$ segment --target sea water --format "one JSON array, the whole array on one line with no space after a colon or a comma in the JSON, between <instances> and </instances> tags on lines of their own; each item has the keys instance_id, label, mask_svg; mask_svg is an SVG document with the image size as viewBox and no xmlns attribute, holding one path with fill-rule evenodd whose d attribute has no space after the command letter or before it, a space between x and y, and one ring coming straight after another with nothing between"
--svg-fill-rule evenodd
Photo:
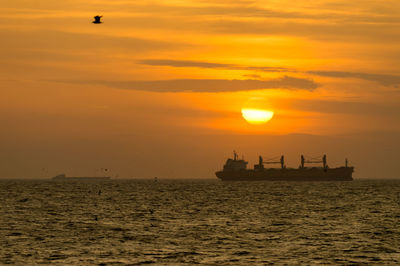
<instances>
[{"instance_id":1,"label":"sea water","mask_svg":"<svg viewBox=\"0 0 400 266\"><path fill-rule=\"evenodd\" d=\"M222 182L215 180L188 180L184 181L164 180L155 181L135 180L88 181L80 182L22 181L0 181L0 264L78 264L82 265L137 264L224 264L241 265L278 263L283 264L385 264L394 265L400 263L400 181L378 180L343 182Z\"/></svg>"}]
</instances>

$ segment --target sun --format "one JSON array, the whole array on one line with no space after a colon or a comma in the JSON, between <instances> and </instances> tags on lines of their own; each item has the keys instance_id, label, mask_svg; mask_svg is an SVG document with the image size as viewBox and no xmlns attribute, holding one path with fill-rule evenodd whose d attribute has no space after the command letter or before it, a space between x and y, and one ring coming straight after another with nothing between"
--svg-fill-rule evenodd
<instances>
[{"instance_id":1,"label":"sun","mask_svg":"<svg viewBox=\"0 0 400 266\"><path fill-rule=\"evenodd\" d=\"M272 119L274 112L272 111L260 109L252 109L244 108L241 110L243 118L248 122L248 123L256 125L264 124L265 123Z\"/></svg>"}]
</instances>

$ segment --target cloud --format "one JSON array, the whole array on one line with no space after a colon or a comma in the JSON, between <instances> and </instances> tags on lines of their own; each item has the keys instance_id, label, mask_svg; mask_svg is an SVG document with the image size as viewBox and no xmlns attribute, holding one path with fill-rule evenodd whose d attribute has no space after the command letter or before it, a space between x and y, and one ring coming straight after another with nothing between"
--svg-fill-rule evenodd
<instances>
[{"instance_id":1,"label":"cloud","mask_svg":"<svg viewBox=\"0 0 400 266\"><path fill-rule=\"evenodd\" d=\"M251 66L246 66L233 64L215 63L201 61L179 60L153 59L139 60L138 63L141 64L155 66L185 67L191 67L215 69L244 70L264 72L288 72L293 73L300 72L313 75L320 76L335 78L356 78L376 82L384 86L398 87L400 84L400 76L395 75L377 74L358 72L334 71L305 71L305 72L283 67L273 67ZM250 78L260 77L257 75L246 75L246 77L252 77Z\"/></svg>"},{"instance_id":2,"label":"cloud","mask_svg":"<svg viewBox=\"0 0 400 266\"><path fill-rule=\"evenodd\" d=\"M256 74L245 74L247 75L243 75L243 77L248 78L258 79L262 77L261 76Z\"/></svg>"},{"instance_id":3,"label":"cloud","mask_svg":"<svg viewBox=\"0 0 400 266\"><path fill-rule=\"evenodd\" d=\"M200 61L180 60L153 59L148 59L146 60L141 60L137 62L140 64L155 66L161 66L182 67L186 67L209 68L220 68L234 70L247 70L267 72L296 72L287 68L279 67L265 67L245 66L233 64L213 63Z\"/></svg>"},{"instance_id":4,"label":"cloud","mask_svg":"<svg viewBox=\"0 0 400 266\"><path fill-rule=\"evenodd\" d=\"M73 52L79 50L85 50L89 51L106 49L131 50L143 52L143 51L173 49L178 49L187 45L180 43L137 38L133 37L129 37L109 36L97 34L79 33L68 32L49 30L25 31L17 30L2 30L1 32L3 37L1 47L8 50L27 50L35 52L38 51L44 51L48 52L50 50L60 51L65 50L69 52Z\"/></svg>"},{"instance_id":5,"label":"cloud","mask_svg":"<svg viewBox=\"0 0 400 266\"><path fill-rule=\"evenodd\" d=\"M202 1L201 5L187 1L180 3L176 2L167 4L162 1L152 1L149 3L137 1L136 2L126 1L100 1L107 11L113 14L118 11L118 15L126 17L137 16L138 13L142 16L151 16L152 18L164 16L181 17L205 17L209 18L209 16L243 18L265 18L288 19L292 20L297 19L303 19L319 21L334 21L345 22L351 21L371 23L371 22L394 23L398 23L400 19L395 11L399 4L395 1L390 4L390 9L388 3L380 3L380 1L363 6L363 12L348 12L348 10L356 9L360 10L360 5L349 1L332 3L325 1L315 1L309 5L299 5L293 4L289 11L284 4L269 4L267 8L265 4L256 3L257 1L224 1ZM58 5L42 3L38 6L37 1L24 1L23 7L16 7L14 3L9 4L5 3L1 8L3 16L12 17L29 20L29 19L46 17L50 18L77 17L87 17L87 11L93 9L92 4L83 2L78 0L72 0L74 8L71 9L71 3L57 4ZM79 11L81 12L64 12L67 10Z\"/></svg>"},{"instance_id":6,"label":"cloud","mask_svg":"<svg viewBox=\"0 0 400 266\"><path fill-rule=\"evenodd\" d=\"M175 60L155 59L150 59L146 60L141 60L137 62L140 64L156 66L162 66L183 67L190 67L209 68L230 68L235 66L236 65L229 64L225 64L213 63L197 61L181 60Z\"/></svg>"},{"instance_id":7,"label":"cloud","mask_svg":"<svg viewBox=\"0 0 400 266\"><path fill-rule=\"evenodd\" d=\"M369 3L362 8L371 9L361 12L348 12L348 10L360 9L359 5L344 3L329 5L325 3L313 3L307 8L302 5L294 5L288 10L286 4L270 4L267 9L264 5L253 2L230 2L216 3L207 2L200 5L188 1L183 4L162 4L158 1L147 3L132 3L128 1L114 1L101 4L106 6L109 13L107 25L122 27L145 29L172 29L176 32L182 31L214 33L219 35L223 33L230 34L247 34L297 36L321 40L339 40L380 42L385 43L399 40L398 25L400 18L393 10L399 7L398 3L385 4ZM82 18L88 17L86 10L91 10L92 6L77 0L72 11L70 5L53 5L49 12L44 8L38 9L33 3L38 4L32 1L24 1L24 7L15 9L15 5L11 5L9 9L2 9L2 15L7 17L7 24L32 26L31 20L35 18L35 25L41 25L46 28L50 24L57 24L64 25L67 18L69 25L82 26ZM375 4L379 9L374 8Z\"/></svg>"},{"instance_id":8,"label":"cloud","mask_svg":"<svg viewBox=\"0 0 400 266\"><path fill-rule=\"evenodd\" d=\"M353 101L347 101L339 100L335 101L331 100L316 100L298 99L290 103L291 109L307 111L323 113L340 114L352 114L370 116L392 117L399 121L400 108L400 104L386 103L369 102Z\"/></svg>"},{"instance_id":9,"label":"cloud","mask_svg":"<svg viewBox=\"0 0 400 266\"><path fill-rule=\"evenodd\" d=\"M206 93L231 92L270 89L285 89L312 90L316 89L319 86L313 80L286 76L281 78L268 80L257 80L253 79L243 80L206 79L188 79L166 80L144 81L65 81L69 83L86 83L104 85L110 87L124 89L157 92L201 92Z\"/></svg>"},{"instance_id":10,"label":"cloud","mask_svg":"<svg viewBox=\"0 0 400 266\"><path fill-rule=\"evenodd\" d=\"M311 71L307 72L307 73L320 76L336 78L356 78L371 81L373 81L382 84L380 85L395 87L399 87L400 83L400 76L396 75L376 74L365 73L359 72L351 72L331 71Z\"/></svg>"},{"instance_id":11,"label":"cloud","mask_svg":"<svg viewBox=\"0 0 400 266\"><path fill-rule=\"evenodd\" d=\"M313 23L302 20L296 21L288 19L282 21L270 19L254 20L249 20L245 21L227 18L211 21L207 26L211 32L221 34L237 34L273 36L289 36L307 38L307 39L323 41L339 41L354 42L358 43L368 41L372 43L391 43L399 41L398 28L397 24L391 23L387 24L383 23L372 23L347 21L338 23L333 23L332 21Z\"/></svg>"}]
</instances>

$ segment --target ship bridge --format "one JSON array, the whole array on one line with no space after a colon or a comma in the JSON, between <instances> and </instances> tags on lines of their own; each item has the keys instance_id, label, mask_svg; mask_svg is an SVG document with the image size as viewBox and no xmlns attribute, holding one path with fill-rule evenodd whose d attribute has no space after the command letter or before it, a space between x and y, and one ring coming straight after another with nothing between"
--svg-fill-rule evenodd
<instances>
[{"instance_id":1,"label":"ship bridge","mask_svg":"<svg viewBox=\"0 0 400 266\"><path fill-rule=\"evenodd\" d=\"M225 171L237 171L246 170L248 162L247 162L243 159L238 159L238 156L236 152L234 150L234 157L233 159L229 158L226 162L223 169Z\"/></svg>"}]
</instances>

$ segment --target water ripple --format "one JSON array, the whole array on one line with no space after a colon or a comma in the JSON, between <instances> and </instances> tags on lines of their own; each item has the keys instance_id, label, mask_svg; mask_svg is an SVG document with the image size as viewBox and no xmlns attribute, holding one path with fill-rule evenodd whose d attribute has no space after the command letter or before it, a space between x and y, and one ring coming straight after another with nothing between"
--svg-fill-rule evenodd
<instances>
[{"instance_id":1,"label":"water ripple","mask_svg":"<svg viewBox=\"0 0 400 266\"><path fill-rule=\"evenodd\" d=\"M271 263L288 264L385 264L394 265L400 263L400 181L312 182L297 183L275 182L223 183L216 181L160 181L156 183L149 181L68 182L34 181L0 181L0 264L76 264L80 265L163 264L267 264Z\"/></svg>"}]
</instances>

